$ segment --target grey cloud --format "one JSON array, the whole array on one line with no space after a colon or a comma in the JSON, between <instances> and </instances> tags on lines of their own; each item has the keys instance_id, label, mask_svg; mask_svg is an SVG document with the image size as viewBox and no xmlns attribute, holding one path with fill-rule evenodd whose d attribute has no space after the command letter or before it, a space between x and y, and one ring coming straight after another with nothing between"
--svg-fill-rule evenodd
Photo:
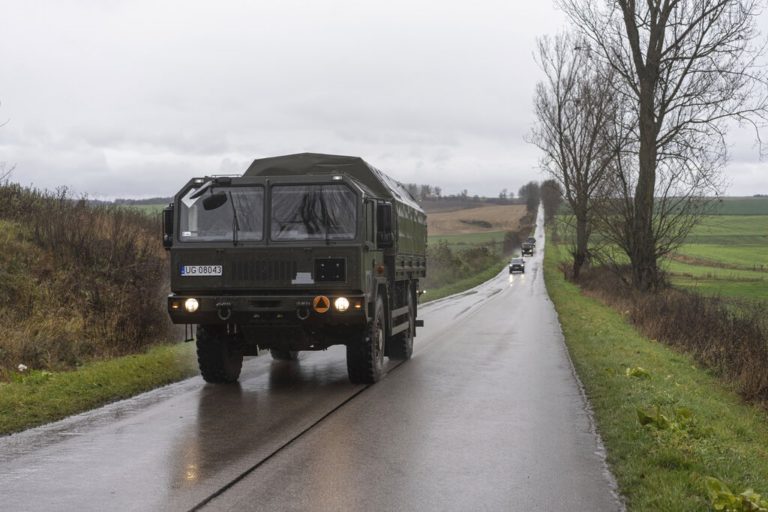
<instances>
[{"instance_id":1,"label":"grey cloud","mask_svg":"<svg viewBox=\"0 0 768 512\"><path fill-rule=\"evenodd\" d=\"M0 56L6 70L0 90L0 120L11 119L0 131L0 160L18 164L15 178L50 188L66 184L94 195L109 197L124 195L151 196L170 194L194 174L242 172L253 158L305 151L360 155L402 181L438 184L448 193L467 189L474 194L494 194L543 177L537 168L539 153L522 140L533 122L532 105L533 89L539 73L531 57L535 37L562 28L562 15L547 2L528 2L523 10L518 2L483 0L477 2L393 0L383 3L330 0L322 2L295 0L234 1L217 4L193 1L41 0L42 5L13 1L4 6ZM738 141L728 167L736 188L748 180L761 180L753 155Z\"/></svg>"}]
</instances>

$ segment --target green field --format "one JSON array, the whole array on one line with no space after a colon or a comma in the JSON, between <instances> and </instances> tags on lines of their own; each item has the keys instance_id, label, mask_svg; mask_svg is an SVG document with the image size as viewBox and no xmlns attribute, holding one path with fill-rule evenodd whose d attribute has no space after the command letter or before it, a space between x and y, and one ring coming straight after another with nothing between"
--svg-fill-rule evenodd
<instances>
[{"instance_id":1,"label":"green field","mask_svg":"<svg viewBox=\"0 0 768 512\"><path fill-rule=\"evenodd\" d=\"M768 207L765 215L742 214L718 215L705 215L687 237L686 242L667 258L659 262L673 285L693 289L703 294L750 300L768 300ZM756 211L760 205L768 205L768 198L724 198L723 211ZM571 243L572 229L565 216L558 216L558 228L563 244ZM619 261L626 261L626 255L616 254ZM599 236L594 233L590 243L594 245Z\"/></svg>"},{"instance_id":2,"label":"green field","mask_svg":"<svg viewBox=\"0 0 768 512\"><path fill-rule=\"evenodd\" d=\"M704 294L747 299L768 300L768 215L721 215L704 217L700 225L696 226L683 246L663 264L670 276L671 282L675 285L693 289Z\"/></svg>"},{"instance_id":3,"label":"green field","mask_svg":"<svg viewBox=\"0 0 768 512\"><path fill-rule=\"evenodd\" d=\"M768 197L726 197L721 199L713 200L708 206L708 212L714 215L768 215Z\"/></svg>"}]
</instances>

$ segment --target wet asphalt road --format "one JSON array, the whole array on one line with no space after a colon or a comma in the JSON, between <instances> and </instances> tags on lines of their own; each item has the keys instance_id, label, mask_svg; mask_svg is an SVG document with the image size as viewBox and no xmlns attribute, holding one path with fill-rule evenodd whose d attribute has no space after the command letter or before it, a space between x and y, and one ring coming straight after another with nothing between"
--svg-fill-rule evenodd
<instances>
[{"instance_id":1,"label":"wet asphalt road","mask_svg":"<svg viewBox=\"0 0 768 512\"><path fill-rule=\"evenodd\" d=\"M505 269L496 278L464 294L422 306L419 313L426 326L418 331L413 360L399 365L390 364L389 374L376 386L355 386L348 383L343 346L319 353L302 353L299 363L275 362L264 356L247 361L238 386L208 386L198 377L50 425L0 439L0 510L266 510L327 511L398 510L447 511L451 510L600 511L621 510L588 409L566 352L557 318L544 286L541 269L543 241L539 233L536 256L527 259L526 275L509 276Z\"/></svg>"}]
</instances>

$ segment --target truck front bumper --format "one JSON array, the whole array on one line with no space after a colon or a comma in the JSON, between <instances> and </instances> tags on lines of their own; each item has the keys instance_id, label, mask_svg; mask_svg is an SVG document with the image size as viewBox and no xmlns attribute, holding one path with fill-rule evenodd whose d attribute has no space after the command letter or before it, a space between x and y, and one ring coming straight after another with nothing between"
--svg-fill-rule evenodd
<instances>
[{"instance_id":1,"label":"truck front bumper","mask_svg":"<svg viewBox=\"0 0 768 512\"><path fill-rule=\"evenodd\" d=\"M367 319L365 297L359 293L346 295L335 292L331 294L314 294L283 296L278 295L260 296L248 295L226 296L194 295L169 295L167 301L168 312L174 324L223 324L227 323L245 325L334 325L341 326L364 325ZM343 311L344 301L336 300L344 297L349 306Z\"/></svg>"}]
</instances>

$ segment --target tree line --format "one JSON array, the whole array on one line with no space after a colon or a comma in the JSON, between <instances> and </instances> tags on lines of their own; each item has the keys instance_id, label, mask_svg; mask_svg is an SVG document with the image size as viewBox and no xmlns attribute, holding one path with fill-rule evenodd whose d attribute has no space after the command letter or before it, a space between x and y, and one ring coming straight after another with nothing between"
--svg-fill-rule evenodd
<instances>
[{"instance_id":1,"label":"tree line","mask_svg":"<svg viewBox=\"0 0 768 512\"><path fill-rule=\"evenodd\" d=\"M558 0L558 4L570 21L570 28L562 34L540 38L536 58L546 78L537 84L533 103L537 121L529 140L542 150L541 166L561 185L574 220L573 276L578 277L581 267L594 257L619 270L623 261L629 261L628 283L641 290L655 290L663 284L658 261L680 245L706 209L707 200L722 193L724 187L723 170L727 157L726 132L733 121L753 127L758 141L768 113L768 90L765 71L758 62L762 54L755 25L762 4L756 0L649 0L645 3L626 0ZM590 245L592 234L598 232L606 251Z\"/></svg>"}]
</instances>

